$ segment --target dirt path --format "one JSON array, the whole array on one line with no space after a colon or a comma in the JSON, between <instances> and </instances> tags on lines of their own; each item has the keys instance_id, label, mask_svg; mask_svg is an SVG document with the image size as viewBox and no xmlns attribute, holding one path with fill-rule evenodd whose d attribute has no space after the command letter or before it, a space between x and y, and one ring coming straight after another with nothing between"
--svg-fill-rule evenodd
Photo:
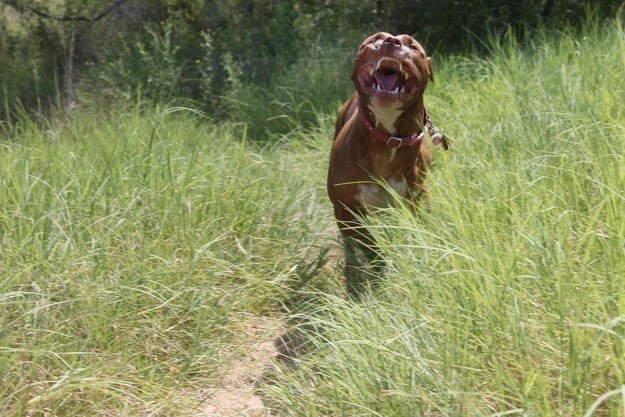
<instances>
[{"instance_id":1,"label":"dirt path","mask_svg":"<svg viewBox=\"0 0 625 417\"><path fill-rule=\"evenodd\" d=\"M229 351L224 352L223 371L220 382L200 389L198 412L192 417L269 417L273 415L255 392L255 384L265 373L272 362L278 356L280 364L289 365L291 359L306 354L306 343L303 335L296 330L286 331L286 326L281 318L253 316L249 315L236 321L242 323L235 332L239 338ZM343 253L341 247L333 245L325 260L320 265L326 280L338 279L342 281L342 274L335 271L342 271Z\"/></svg>"},{"instance_id":2,"label":"dirt path","mask_svg":"<svg viewBox=\"0 0 625 417\"><path fill-rule=\"evenodd\" d=\"M242 340L228 353L225 368L220 384L203 388L200 393L202 403L195 417L233 417L237 416L248 417L265 417L270 416L269 410L263 406L261 399L254 392L254 385L276 354L275 340L280 336L282 330L282 324L279 320L262 317L251 317L245 319L244 329L241 333Z\"/></svg>"}]
</instances>

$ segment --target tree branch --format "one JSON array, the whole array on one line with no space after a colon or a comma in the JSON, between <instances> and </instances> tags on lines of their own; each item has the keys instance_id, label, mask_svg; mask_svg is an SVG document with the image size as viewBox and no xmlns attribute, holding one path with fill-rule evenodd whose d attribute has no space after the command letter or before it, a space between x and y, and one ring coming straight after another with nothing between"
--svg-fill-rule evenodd
<instances>
[{"instance_id":1,"label":"tree branch","mask_svg":"<svg viewBox=\"0 0 625 417\"><path fill-rule=\"evenodd\" d=\"M121 5L127 1L128 0L117 0L107 8L101 13L92 19L92 23L94 23L98 21L113 11L113 10Z\"/></svg>"},{"instance_id":2,"label":"tree branch","mask_svg":"<svg viewBox=\"0 0 625 417\"><path fill-rule=\"evenodd\" d=\"M13 7L18 11L22 13L27 10L38 16L49 19L65 22L83 22L94 23L100 20L128 0L116 0L108 7L94 17L91 18L83 16L59 16L48 13L30 5L20 6L17 1L4 0L0 0L0 3L3 3Z\"/></svg>"},{"instance_id":3,"label":"tree branch","mask_svg":"<svg viewBox=\"0 0 625 417\"><path fill-rule=\"evenodd\" d=\"M92 20L85 17L79 16L75 17L63 16L55 16L40 10L32 6L26 6L26 9L38 16L59 21L69 22L71 21L75 22L76 21L82 21L89 22Z\"/></svg>"}]
</instances>

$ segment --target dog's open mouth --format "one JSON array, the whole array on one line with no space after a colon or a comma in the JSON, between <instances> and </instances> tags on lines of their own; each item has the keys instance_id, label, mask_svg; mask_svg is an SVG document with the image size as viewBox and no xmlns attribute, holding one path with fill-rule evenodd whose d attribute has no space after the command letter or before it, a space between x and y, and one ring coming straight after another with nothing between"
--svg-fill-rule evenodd
<instances>
[{"instance_id":1,"label":"dog's open mouth","mask_svg":"<svg viewBox=\"0 0 625 417\"><path fill-rule=\"evenodd\" d=\"M403 64L399 61L391 57L382 57L375 61L371 61L360 68L358 75L358 82L363 89L367 93L390 97L395 96L398 98L402 95L414 95L417 91L417 85L416 78L406 71Z\"/></svg>"}]
</instances>

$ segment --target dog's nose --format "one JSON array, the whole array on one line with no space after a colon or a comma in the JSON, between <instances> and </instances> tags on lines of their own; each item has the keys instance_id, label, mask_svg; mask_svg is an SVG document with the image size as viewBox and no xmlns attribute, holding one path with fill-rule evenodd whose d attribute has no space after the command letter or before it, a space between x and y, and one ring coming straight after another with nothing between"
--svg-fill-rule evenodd
<instances>
[{"instance_id":1,"label":"dog's nose","mask_svg":"<svg viewBox=\"0 0 625 417\"><path fill-rule=\"evenodd\" d=\"M397 38L393 36L389 36L383 40L383 43L397 46L401 46L401 41Z\"/></svg>"}]
</instances>

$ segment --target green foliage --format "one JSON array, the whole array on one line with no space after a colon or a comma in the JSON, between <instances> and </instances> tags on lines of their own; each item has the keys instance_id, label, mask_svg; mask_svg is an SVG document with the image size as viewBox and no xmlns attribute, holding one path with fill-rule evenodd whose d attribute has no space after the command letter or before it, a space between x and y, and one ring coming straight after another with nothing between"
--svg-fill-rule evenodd
<instances>
[{"instance_id":1,"label":"green foliage","mask_svg":"<svg viewBox=\"0 0 625 417\"><path fill-rule=\"evenodd\" d=\"M353 85L350 79L352 54L346 52L343 46L331 46L316 42L308 45L307 50L298 60L284 69L269 86L262 88L252 83L242 81L240 67L227 55L224 65L229 75L228 82L229 90L222 100L221 110L231 119L243 122L248 128L249 135L256 140L264 140L274 137L276 133L285 133L310 129L316 127L324 116L337 110L341 102L353 92Z\"/></svg>"},{"instance_id":2,"label":"green foliage","mask_svg":"<svg viewBox=\"0 0 625 417\"><path fill-rule=\"evenodd\" d=\"M134 100L143 97L154 102L165 101L180 95L181 87L182 64L177 54L180 48L173 41L173 25L167 21L162 27L162 33L158 33L156 29L146 26L146 39L135 41L129 44L125 39L123 53L110 63L105 64L99 76L108 87L113 87L119 92ZM203 46L209 46L206 41Z\"/></svg>"},{"instance_id":3,"label":"green foliage","mask_svg":"<svg viewBox=\"0 0 625 417\"><path fill-rule=\"evenodd\" d=\"M311 100L282 82L297 77L290 69L310 57L307 50L312 43L328 48L345 45L344 53L350 56L361 38L376 30L414 34L426 44L429 51L484 51L485 40L492 34L499 36L512 32L526 37L542 25L558 29L565 23L577 28L586 18L586 7L592 7L600 18L612 17L621 1L612 0L590 5L576 0L553 2L541 0L505 1L487 0L440 2L397 0L381 2L345 0L326 2L235 0L216 2L201 0L135 0L98 2L77 0L48 1L2 0L0 6L0 34L0 102L14 104L21 101L27 109L45 110L49 103L70 108L76 96L84 102L104 94L108 98L141 97L162 103L183 102L190 103L214 117L252 125L253 136L263 135L259 125L275 125L279 133L286 133L292 128L287 121L300 111L307 115L334 105L340 96L328 93L322 105L316 97ZM246 94L253 98L265 95L271 111L259 112L244 105L242 109L232 104L233 100L247 102ZM288 103L287 113L280 113L280 105ZM326 84L307 86L324 90ZM275 97L277 93L278 106L270 105ZM239 74L232 78L235 67Z\"/></svg>"},{"instance_id":4,"label":"green foliage","mask_svg":"<svg viewBox=\"0 0 625 417\"><path fill-rule=\"evenodd\" d=\"M55 62L50 59L50 55L59 54L58 38L56 34L40 22L34 21L27 25L24 19L13 9L6 5L0 3L0 102L3 108L0 119L8 118L5 112L11 112L21 106L41 112L43 105L47 105L48 100L55 101L58 94L59 80L56 76Z\"/></svg>"}]
</instances>

